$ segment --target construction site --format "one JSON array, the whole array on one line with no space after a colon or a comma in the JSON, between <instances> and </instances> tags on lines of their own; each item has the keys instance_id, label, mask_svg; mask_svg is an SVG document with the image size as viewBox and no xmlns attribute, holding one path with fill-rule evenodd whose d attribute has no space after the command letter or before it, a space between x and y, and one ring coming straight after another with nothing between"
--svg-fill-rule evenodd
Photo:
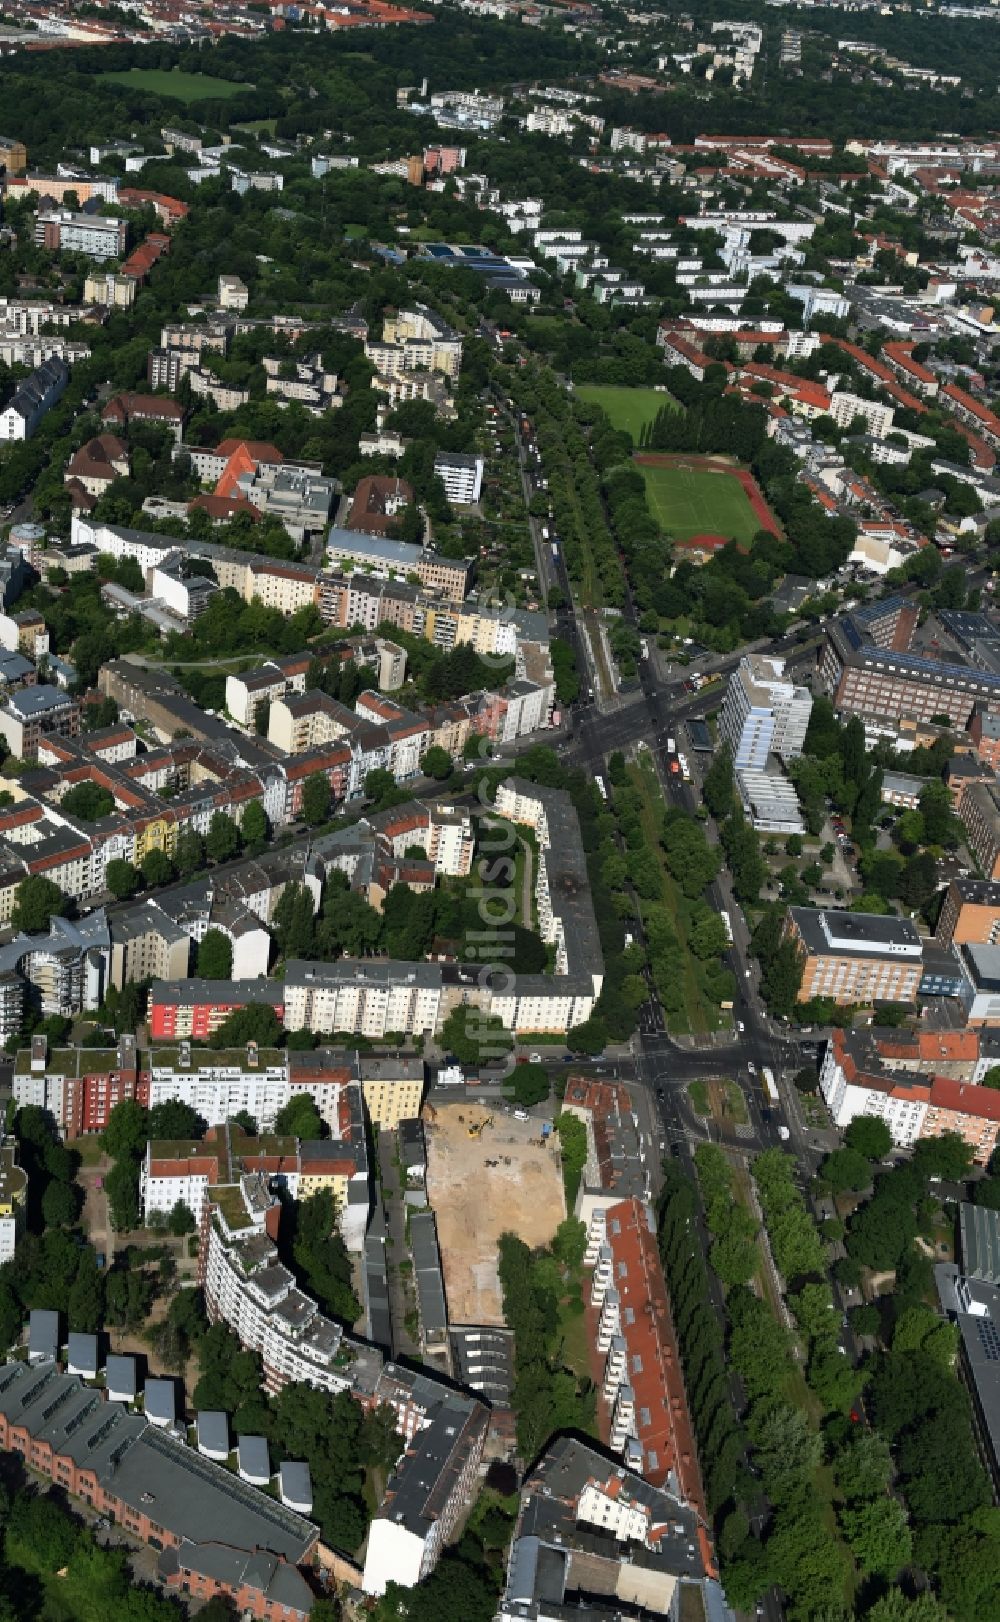
<instances>
[{"instance_id":1,"label":"construction site","mask_svg":"<svg viewBox=\"0 0 1000 1622\"><path fill-rule=\"evenodd\" d=\"M518 1121L509 1111L459 1102L427 1107L424 1116L427 1151L427 1196L435 1213L450 1323L502 1325L504 1321L497 1265L499 1235L512 1231L532 1248L549 1243L566 1212L558 1139L554 1133L543 1139L543 1124L536 1120Z\"/></svg>"}]
</instances>

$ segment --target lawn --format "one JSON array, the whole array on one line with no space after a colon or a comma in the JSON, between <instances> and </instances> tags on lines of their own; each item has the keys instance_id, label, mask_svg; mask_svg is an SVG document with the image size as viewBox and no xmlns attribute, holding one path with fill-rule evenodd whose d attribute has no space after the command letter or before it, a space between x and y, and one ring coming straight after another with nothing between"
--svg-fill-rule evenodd
<instances>
[{"instance_id":1,"label":"lawn","mask_svg":"<svg viewBox=\"0 0 1000 1622\"><path fill-rule=\"evenodd\" d=\"M109 71L99 75L99 79L115 82L153 94L189 103L210 99L229 99L253 87L250 83L235 82L211 76L174 70L132 68L128 70Z\"/></svg>"},{"instance_id":2,"label":"lawn","mask_svg":"<svg viewBox=\"0 0 1000 1622\"><path fill-rule=\"evenodd\" d=\"M690 1083L687 1089L692 1107L697 1114L702 1117L708 1117L710 1108L706 1083L700 1079Z\"/></svg>"},{"instance_id":3,"label":"lawn","mask_svg":"<svg viewBox=\"0 0 1000 1622\"><path fill-rule=\"evenodd\" d=\"M647 500L651 511L663 531L679 541L701 534L719 535L750 543L762 524L739 480L721 473L675 466L656 466L639 464L646 483Z\"/></svg>"},{"instance_id":4,"label":"lawn","mask_svg":"<svg viewBox=\"0 0 1000 1622\"><path fill-rule=\"evenodd\" d=\"M645 387L579 385L575 392L581 399L598 405L604 410L611 422L613 428L626 430L631 434L634 443L638 444L642 428L653 421L664 407L676 408L676 403L667 392Z\"/></svg>"}]
</instances>

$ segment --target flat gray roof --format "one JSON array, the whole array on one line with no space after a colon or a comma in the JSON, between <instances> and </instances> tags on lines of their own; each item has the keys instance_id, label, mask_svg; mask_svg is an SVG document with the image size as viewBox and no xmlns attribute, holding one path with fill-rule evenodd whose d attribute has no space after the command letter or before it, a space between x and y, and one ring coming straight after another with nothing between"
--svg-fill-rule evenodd
<instances>
[{"instance_id":1,"label":"flat gray roof","mask_svg":"<svg viewBox=\"0 0 1000 1622\"><path fill-rule=\"evenodd\" d=\"M160 1378L146 1379L144 1391L144 1410L148 1418L172 1424L176 1417L176 1388L173 1380Z\"/></svg>"},{"instance_id":2,"label":"flat gray roof","mask_svg":"<svg viewBox=\"0 0 1000 1622\"><path fill-rule=\"evenodd\" d=\"M110 1391L126 1392L134 1398L137 1390L137 1369L136 1358L130 1354L109 1354L106 1359L105 1370L106 1387Z\"/></svg>"},{"instance_id":3,"label":"flat gray roof","mask_svg":"<svg viewBox=\"0 0 1000 1622\"><path fill-rule=\"evenodd\" d=\"M96 1334L76 1332L70 1332L68 1338L68 1361L77 1371L96 1374L98 1366L98 1343Z\"/></svg>"},{"instance_id":4,"label":"flat gray roof","mask_svg":"<svg viewBox=\"0 0 1000 1622\"><path fill-rule=\"evenodd\" d=\"M59 1312L42 1309L32 1309L29 1318L29 1352L32 1357L57 1357L59 1348Z\"/></svg>"},{"instance_id":5,"label":"flat gray roof","mask_svg":"<svg viewBox=\"0 0 1000 1622\"><path fill-rule=\"evenodd\" d=\"M960 1242L962 1265L966 1276L1000 1285L1000 1212L964 1201L960 1207Z\"/></svg>"},{"instance_id":6,"label":"flat gray roof","mask_svg":"<svg viewBox=\"0 0 1000 1622\"><path fill-rule=\"evenodd\" d=\"M228 1415L222 1411L199 1411L197 1418L197 1430L198 1446L214 1453L229 1453L229 1424Z\"/></svg>"},{"instance_id":7,"label":"flat gray roof","mask_svg":"<svg viewBox=\"0 0 1000 1622\"><path fill-rule=\"evenodd\" d=\"M269 1479L271 1474L269 1449L266 1438L255 1435L242 1435L237 1440L238 1461L239 1469L245 1472L256 1480Z\"/></svg>"}]
</instances>

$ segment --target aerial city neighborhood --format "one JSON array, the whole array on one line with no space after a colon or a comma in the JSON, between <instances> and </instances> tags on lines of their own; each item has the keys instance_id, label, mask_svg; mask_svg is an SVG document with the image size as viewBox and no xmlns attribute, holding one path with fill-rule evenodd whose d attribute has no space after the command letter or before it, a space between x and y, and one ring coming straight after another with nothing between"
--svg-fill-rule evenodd
<instances>
[{"instance_id":1,"label":"aerial city neighborhood","mask_svg":"<svg viewBox=\"0 0 1000 1622\"><path fill-rule=\"evenodd\" d=\"M1000 127L994 6L857 0L744 0L724 15L573 0L337 0L337 4L9 1L0 34L0 1622L340 1622L987 1622L1000 1617Z\"/></svg>"}]
</instances>

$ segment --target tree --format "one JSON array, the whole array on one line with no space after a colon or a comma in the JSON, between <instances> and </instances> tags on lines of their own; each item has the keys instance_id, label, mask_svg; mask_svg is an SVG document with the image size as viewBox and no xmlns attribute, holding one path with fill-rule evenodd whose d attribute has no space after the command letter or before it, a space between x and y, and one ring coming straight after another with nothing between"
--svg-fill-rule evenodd
<instances>
[{"instance_id":1,"label":"tree","mask_svg":"<svg viewBox=\"0 0 1000 1622\"><path fill-rule=\"evenodd\" d=\"M311 1095L303 1092L291 1097L278 1113L275 1119L275 1132L284 1135L294 1136L303 1140L316 1140L326 1136L327 1130Z\"/></svg>"},{"instance_id":2,"label":"tree","mask_svg":"<svg viewBox=\"0 0 1000 1622\"><path fill-rule=\"evenodd\" d=\"M178 1200L170 1211L168 1219L168 1228L170 1233L178 1238L195 1231L197 1225L193 1214L185 1202Z\"/></svg>"},{"instance_id":3,"label":"tree","mask_svg":"<svg viewBox=\"0 0 1000 1622\"><path fill-rule=\"evenodd\" d=\"M248 852L257 853L264 849L270 836L270 825L262 804L258 799L249 803L244 810L241 822L241 833Z\"/></svg>"},{"instance_id":4,"label":"tree","mask_svg":"<svg viewBox=\"0 0 1000 1622\"><path fill-rule=\"evenodd\" d=\"M891 1134L887 1125L880 1117L860 1115L850 1122L845 1133L845 1144L851 1149L873 1161L881 1159L890 1152L892 1144Z\"/></svg>"},{"instance_id":5,"label":"tree","mask_svg":"<svg viewBox=\"0 0 1000 1622\"><path fill-rule=\"evenodd\" d=\"M205 846L201 837L194 829L184 829L178 834L175 845L174 858L178 872L183 877L189 877L203 869L205 858Z\"/></svg>"},{"instance_id":6,"label":"tree","mask_svg":"<svg viewBox=\"0 0 1000 1622\"><path fill-rule=\"evenodd\" d=\"M531 1063L514 1067L513 1082L514 1101L517 1105L525 1108L543 1102L548 1098L550 1085L548 1073L543 1065Z\"/></svg>"},{"instance_id":7,"label":"tree","mask_svg":"<svg viewBox=\"0 0 1000 1622\"><path fill-rule=\"evenodd\" d=\"M101 1135L101 1148L115 1160L130 1156L138 1157L143 1151L150 1135L150 1119L148 1110L134 1099L124 1099L112 1108L105 1128Z\"/></svg>"},{"instance_id":8,"label":"tree","mask_svg":"<svg viewBox=\"0 0 1000 1622\"><path fill-rule=\"evenodd\" d=\"M41 876L30 876L21 881L17 887L11 918L11 926L15 932L36 933L48 930L50 917L64 915L69 905L69 899L54 882Z\"/></svg>"},{"instance_id":9,"label":"tree","mask_svg":"<svg viewBox=\"0 0 1000 1622\"><path fill-rule=\"evenodd\" d=\"M224 981L231 978L233 965L233 946L230 937L217 928L209 928L198 947L197 958L197 973L199 977L212 981Z\"/></svg>"},{"instance_id":10,"label":"tree","mask_svg":"<svg viewBox=\"0 0 1000 1622\"><path fill-rule=\"evenodd\" d=\"M909 1561L912 1551L912 1539L904 1507L892 1496L882 1496L871 1501L840 1511L840 1523L845 1537L858 1564L865 1573L891 1579Z\"/></svg>"},{"instance_id":11,"label":"tree","mask_svg":"<svg viewBox=\"0 0 1000 1622\"><path fill-rule=\"evenodd\" d=\"M72 787L61 799L59 808L68 814L86 822L95 822L111 813L115 805L114 798L110 791L97 783L83 780Z\"/></svg>"},{"instance_id":12,"label":"tree","mask_svg":"<svg viewBox=\"0 0 1000 1622\"><path fill-rule=\"evenodd\" d=\"M972 1162L972 1148L956 1132L949 1132L934 1138L920 1140L915 1146L912 1165L924 1176L930 1178L938 1177L950 1181L958 1180L967 1176Z\"/></svg>"},{"instance_id":13,"label":"tree","mask_svg":"<svg viewBox=\"0 0 1000 1622\"><path fill-rule=\"evenodd\" d=\"M421 769L426 776L443 781L451 775L452 767L452 761L448 751L441 747L436 745L429 748L424 754L421 760Z\"/></svg>"},{"instance_id":14,"label":"tree","mask_svg":"<svg viewBox=\"0 0 1000 1622\"><path fill-rule=\"evenodd\" d=\"M281 1039L282 1028L274 1009L269 1003L251 1003L245 1008L236 1010L222 1023L209 1039L209 1045L216 1049L243 1046L250 1042L256 1042L259 1047L275 1047Z\"/></svg>"},{"instance_id":15,"label":"tree","mask_svg":"<svg viewBox=\"0 0 1000 1622\"><path fill-rule=\"evenodd\" d=\"M872 1181L871 1162L855 1149L846 1147L830 1152L820 1168L820 1176L834 1192L865 1190Z\"/></svg>"},{"instance_id":16,"label":"tree","mask_svg":"<svg viewBox=\"0 0 1000 1622\"><path fill-rule=\"evenodd\" d=\"M924 1592L914 1598L908 1598L897 1588L876 1601L870 1610L865 1612L865 1622L949 1622L947 1611L930 1592Z\"/></svg>"},{"instance_id":17,"label":"tree","mask_svg":"<svg viewBox=\"0 0 1000 1622\"><path fill-rule=\"evenodd\" d=\"M316 772L307 777L303 785L301 803L301 815L306 823L314 827L326 821L330 813L332 795L329 781L323 773Z\"/></svg>"},{"instance_id":18,"label":"tree","mask_svg":"<svg viewBox=\"0 0 1000 1622\"><path fill-rule=\"evenodd\" d=\"M156 887L168 884L175 878L174 865L167 854L159 849L152 849L146 853L141 862L141 870L143 881L147 886Z\"/></svg>"},{"instance_id":19,"label":"tree","mask_svg":"<svg viewBox=\"0 0 1000 1622\"><path fill-rule=\"evenodd\" d=\"M712 764L703 781L702 797L711 815L720 821L728 817L735 807L732 752L728 743L723 743L715 753Z\"/></svg>"},{"instance_id":20,"label":"tree","mask_svg":"<svg viewBox=\"0 0 1000 1622\"><path fill-rule=\"evenodd\" d=\"M239 854L241 841L239 829L235 821L223 811L215 811L212 816L205 842L206 853L211 861L219 863L231 860Z\"/></svg>"},{"instance_id":21,"label":"tree","mask_svg":"<svg viewBox=\"0 0 1000 1622\"><path fill-rule=\"evenodd\" d=\"M316 949L316 931L313 895L305 885L294 882L285 885L272 917L272 929L284 958L310 958ZM349 901L349 893L337 891L338 900Z\"/></svg>"},{"instance_id":22,"label":"tree","mask_svg":"<svg viewBox=\"0 0 1000 1622\"><path fill-rule=\"evenodd\" d=\"M878 1307L872 1303L854 1308L849 1315L852 1330L856 1336L872 1337L879 1333L881 1325L881 1319Z\"/></svg>"},{"instance_id":23,"label":"tree","mask_svg":"<svg viewBox=\"0 0 1000 1622\"><path fill-rule=\"evenodd\" d=\"M296 1203L294 1215L293 1259L302 1276L306 1289L316 1297L323 1310L352 1324L360 1314L360 1306L353 1292L351 1258L337 1229L337 1203L332 1192L325 1188Z\"/></svg>"},{"instance_id":24,"label":"tree","mask_svg":"<svg viewBox=\"0 0 1000 1622\"><path fill-rule=\"evenodd\" d=\"M485 1015L477 1008L461 1005L453 1009L443 1024L439 1039L440 1045L445 1052L453 1055L460 1065L474 1066L503 1059L509 1055L513 1044L512 1037L499 1020Z\"/></svg>"},{"instance_id":25,"label":"tree","mask_svg":"<svg viewBox=\"0 0 1000 1622\"><path fill-rule=\"evenodd\" d=\"M128 899L135 895L141 886L142 876L139 870L130 862L121 858L115 858L107 863L105 874L106 889L119 901Z\"/></svg>"},{"instance_id":26,"label":"tree","mask_svg":"<svg viewBox=\"0 0 1000 1622\"><path fill-rule=\"evenodd\" d=\"M588 1020L569 1029L566 1036L567 1046L574 1052L598 1056L603 1053L609 1039L608 1027L600 1016L594 1015Z\"/></svg>"},{"instance_id":27,"label":"tree","mask_svg":"<svg viewBox=\"0 0 1000 1622\"><path fill-rule=\"evenodd\" d=\"M104 1183L112 1223L116 1230L120 1231L137 1228L140 1220L138 1169L134 1161L123 1159L116 1162L105 1178Z\"/></svg>"},{"instance_id":28,"label":"tree","mask_svg":"<svg viewBox=\"0 0 1000 1622\"><path fill-rule=\"evenodd\" d=\"M42 1195L42 1215L47 1228L72 1225L76 1220L78 1209L78 1200L74 1188L65 1182L51 1180Z\"/></svg>"},{"instance_id":29,"label":"tree","mask_svg":"<svg viewBox=\"0 0 1000 1622\"><path fill-rule=\"evenodd\" d=\"M147 1136L151 1138L162 1139L190 1140L203 1138L207 1130L207 1122L193 1107L180 1099L167 1099L154 1105L149 1112Z\"/></svg>"}]
</instances>

